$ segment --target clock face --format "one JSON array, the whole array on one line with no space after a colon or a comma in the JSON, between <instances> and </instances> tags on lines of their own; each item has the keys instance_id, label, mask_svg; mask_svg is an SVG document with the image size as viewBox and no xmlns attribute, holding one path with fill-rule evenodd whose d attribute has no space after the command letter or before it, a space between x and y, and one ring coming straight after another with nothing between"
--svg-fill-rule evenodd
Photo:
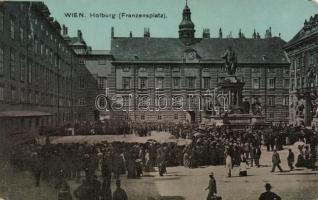
<instances>
[{"instance_id":1,"label":"clock face","mask_svg":"<svg viewBox=\"0 0 318 200\"><path fill-rule=\"evenodd\" d=\"M189 52L188 55L188 59L192 59L191 60L196 58L196 54L193 50L192 52Z\"/></svg>"}]
</instances>

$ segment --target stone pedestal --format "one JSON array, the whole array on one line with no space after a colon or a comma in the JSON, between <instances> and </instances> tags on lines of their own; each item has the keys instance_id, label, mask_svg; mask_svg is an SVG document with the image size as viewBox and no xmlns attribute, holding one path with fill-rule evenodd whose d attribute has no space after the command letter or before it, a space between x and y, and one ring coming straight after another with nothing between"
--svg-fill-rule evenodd
<instances>
[{"instance_id":1,"label":"stone pedestal","mask_svg":"<svg viewBox=\"0 0 318 200\"><path fill-rule=\"evenodd\" d=\"M250 112L243 113L242 100L242 93L243 87L245 83L241 81L235 76L227 76L224 80L218 84L218 97L222 97L223 102L219 102L223 108L224 113L219 113L215 115L211 115L210 117L206 118L204 124L207 125L211 125L224 126L230 129L245 130L250 127L254 127L257 126L261 128L269 125L265 121L265 116L258 116L254 115Z\"/></svg>"},{"instance_id":2,"label":"stone pedestal","mask_svg":"<svg viewBox=\"0 0 318 200\"><path fill-rule=\"evenodd\" d=\"M229 108L228 109L229 114L230 113L233 112L237 112L240 107L242 103L242 93L243 87L245 83L240 81L236 76L227 76L222 82L218 83L218 89L223 95L227 97L227 101L223 103L225 103L227 104L222 106Z\"/></svg>"}]
</instances>

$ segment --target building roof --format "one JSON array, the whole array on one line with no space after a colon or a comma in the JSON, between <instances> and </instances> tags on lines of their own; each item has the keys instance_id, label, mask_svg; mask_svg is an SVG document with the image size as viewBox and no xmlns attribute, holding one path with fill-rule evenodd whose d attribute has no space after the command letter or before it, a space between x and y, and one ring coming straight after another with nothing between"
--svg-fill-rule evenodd
<instances>
[{"instance_id":1,"label":"building roof","mask_svg":"<svg viewBox=\"0 0 318 200\"><path fill-rule=\"evenodd\" d=\"M122 62L147 62L151 61L156 62L165 62L169 61L174 62L182 62L185 51L191 49L195 50L200 59L201 62L223 62L222 57L230 45L235 52L239 63L289 63L282 47L287 43L278 37L263 39L227 38L215 38L201 39L197 38L195 43L189 46L184 45L180 39L176 38L155 38L117 37L112 38L111 51L115 61Z\"/></svg>"},{"instance_id":2,"label":"building roof","mask_svg":"<svg viewBox=\"0 0 318 200\"><path fill-rule=\"evenodd\" d=\"M91 55L110 55L110 50L92 50L88 53Z\"/></svg>"},{"instance_id":3,"label":"building roof","mask_svg":"<svg viewBox=\"0 0 318 200\"><path fill-rule=\"evenodd\" d=\"M285 48L287 48L293 45L302 41L307 38L309 38L314 35L317 35L318 33L318 15L317 13L314 17L310 17L309 21L305 20L304 25L298 33L289 41L288 42L285 46Z\"/></svg>"}]
</instances>

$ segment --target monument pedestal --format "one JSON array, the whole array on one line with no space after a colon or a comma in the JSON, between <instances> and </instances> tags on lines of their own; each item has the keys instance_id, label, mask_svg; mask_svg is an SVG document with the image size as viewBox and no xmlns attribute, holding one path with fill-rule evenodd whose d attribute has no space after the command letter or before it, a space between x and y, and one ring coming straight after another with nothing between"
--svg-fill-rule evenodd
<instances>
[{"instance_id":1,"label":"monument pedestal","mask_svg":"<svg viewBox=\"0 0 318 200\"><path fill-rule=\"evenodd\" d=\"M266 126L270 125L265 122L265 116L255 115L250 112L250 108L244 108L242 104L242 94L243 88L245 83L240 80L235 76L227 76L223 81L218 84L218 96L220 100L218 100L221 105L221 109L219 110L218 114L214 115L209 115L211 116L205 118L204 125L210 125L225 126L231 129L236 129L243 130L249 127L261 126ZM223 112L220 111L222 108Z\"/></svg>"}]
</instances>

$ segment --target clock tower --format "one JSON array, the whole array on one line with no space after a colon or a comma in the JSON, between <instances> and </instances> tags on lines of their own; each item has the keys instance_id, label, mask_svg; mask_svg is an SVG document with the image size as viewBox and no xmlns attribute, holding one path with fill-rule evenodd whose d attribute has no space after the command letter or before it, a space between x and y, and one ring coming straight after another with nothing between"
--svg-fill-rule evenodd
<instances>
[{"instance_id":1,"label":"clock tower","mask_svg":"<svg viewBox=\"0 0 318 200\"><path fill-rule=\"evenodd\" d=\"M191 45L194 41L194 37L195 33L194 24L191 20L191 13L190 9L187 4L187 0L186 3L184 10L183 8L182 20L180 24L179 25L179 39L186 45Z\"/></svg>"}]
</instances>

